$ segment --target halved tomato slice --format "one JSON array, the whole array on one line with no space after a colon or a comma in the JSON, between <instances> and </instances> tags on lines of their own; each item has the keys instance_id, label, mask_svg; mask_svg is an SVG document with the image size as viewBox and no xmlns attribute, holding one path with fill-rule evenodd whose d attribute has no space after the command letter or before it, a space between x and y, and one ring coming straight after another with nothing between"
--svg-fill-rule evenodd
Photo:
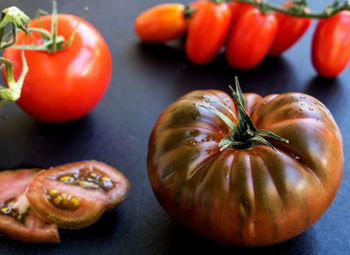
<instances>
[{"instance_id":1,"label":"halved tomato slice","mask_svg":"<svg viewBox=\"0 0 350 255\"><path fill-rule=\"evenodd\" d=\"M53 224L47 224L39 218L37 216L32 209L25 195L26 189L29 183L38 172L40 170L32 169L27 169L25 170L17 170L0 172L0 232L9 238L21 241L32 242L59 242L59 236L57 226Z\"/></svg>"},{"instance_id":2,"label":"halved tomato slice","mask_svg":"<svg viewBox=\"0 0 350 255\"><path fill-rule=\"evenodd\" d=\"M129 182L120 172L104 163L95 161L85 161L67 164L45 170L37 174L29 186L26 194L29 201L37 215L46 222L56 223L59 228L68 228L72 229L85 227L96 222L105 211L113 209L125 199L129 190Z\"/></svg>"}]
</instances>

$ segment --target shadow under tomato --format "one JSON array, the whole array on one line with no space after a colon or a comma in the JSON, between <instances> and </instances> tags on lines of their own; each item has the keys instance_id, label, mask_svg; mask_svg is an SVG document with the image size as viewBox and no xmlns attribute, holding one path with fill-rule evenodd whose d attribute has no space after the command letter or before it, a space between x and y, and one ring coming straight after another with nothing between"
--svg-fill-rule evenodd
<instances>
[{"instance_id":1,"label":"shadow under tomato","mask_svg":"<svg viewBox=\"0 0 350 255\"><path fill-rule=\"evenodd\" d=\"M244 92L254 92L263 95L274 93L281 93L296 89L296 84L291 81L290 77L294 76L295 70L284 57L275 58L267 57L260 65L253 69L245 71L234 69L228 65L225 56L223 49L214 60L207 64L203 65L197 65L192 63L188 60L184 51L183 42L179 40L165 44L140 43L136 44L136 53L132 58L136 58L138 70L149 72L149 75L165 75L168 73L179 72L175 81L169 80L168 83L175 86L177 91L181 91L180 95L194 89L220 89L228 92L228 85L234 83L234 76L238 76L240 80L241 86Z\"/></svg>"},{"instance_id":2,"label":"shadow under tomato","mask_svg":"<svg viewBox=\"0 0 350 255\"><path fill-rule=\"evenodd\" d=\"M157 225L147 233L149 245L161 251L167 250L167 254L246 254L290 254L311 255L315 253L315 240L313 230L311 229L300 235L288 241L276 245L264 247L255 247L251 248L237 247L221 244L202 238L186 228L176 223L168 215L167 217L163 217L157 221Z\"/></svg>"}]
</instances>

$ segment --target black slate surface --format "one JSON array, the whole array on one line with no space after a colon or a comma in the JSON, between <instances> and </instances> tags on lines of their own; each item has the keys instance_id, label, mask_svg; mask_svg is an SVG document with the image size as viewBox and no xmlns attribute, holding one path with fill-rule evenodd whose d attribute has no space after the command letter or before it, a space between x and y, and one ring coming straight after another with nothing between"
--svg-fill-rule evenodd
<instances>
[{"instance_id":1,"label":"black slate surface","mask_svg":"<svg viewBox=\"0 0 350 255\"><path fill-rule=\"evenodd\" d=\"M108 91L97 107L87 116L74 122L56 125L41 123L28 116L14 104L0 110L0 169L15 169L21 167L38 167L45 168L63 163L88 159L101 160L114 166L124 173L131 183L131 191L126 201L112 213L107 214L97 223L85 229L60 231L61 244L27 244L0 238L0 254L39 254L179 254L208 252L214 254L257 254L263 252L270 254L350 254L350 203L349 199L350 189L349 157L350 103L350 69L348 68L336 79L327 80L318 77L311 64L310 55L310 44L315 22L304 37L289 51L279 58L268 58L259 67L247 72L237 71L228 67L222 55L206 66L195 66L186 59L182 41L160 45L142 44L133 33L133 20L142 10L165 1L155 0L135 0L131 1L111 0L59 0L59 11L80 16L84 7L88 6L90 10L86 19L98 29L108 43L113 59L113 74ZM164 108L179 97L192 90L213 88L228 91L227 85L233 83L233 75L239 75L243 91L254 92L264 95L294 91L308 93L322 101L332 112L343 134L345 159L344 177L339 192L330 208L311 229L291 240L275 246L250 249L230 247L205 240L173 221L160 206L153 195L147 176L146 163L148 139L153 126ZM1 0L0 9L16 4L33 18L37 8L51 10L50 0L27 1ZM313 0L310 5L313 10L321 10L327 1L319 1ZM277 4L283 1L272 1Z\"/></svg>"}]
</instances>

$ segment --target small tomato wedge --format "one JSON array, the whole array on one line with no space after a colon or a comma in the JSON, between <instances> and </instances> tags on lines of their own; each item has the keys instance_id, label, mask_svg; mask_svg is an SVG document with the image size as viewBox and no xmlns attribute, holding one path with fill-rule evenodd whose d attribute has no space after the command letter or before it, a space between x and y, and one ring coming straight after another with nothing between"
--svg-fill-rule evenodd
<instances>
[{"instance_id":1,"label":"small tomato wedge","mask_svg":"<svg viewBox=\"0 0 350 255\"><path fill-rule=\"evenodd\" d=\"M196 9L189 21L188 30L188 34L185 47L187 56L190 60L192 62L196 64L205 64L211 61L217 55L227 36L230 27L231 19L231 11L226 3L221 3L217 4L210 1L197 1L190 6Z\"/></svg>"},{"instance_id":2,"label":"small tomato wedge","mask_svg":"<svg viewBox=\"0 0 350 255\"><path fill-rule=\"evenodd\" d=\"M315 68L319 74L325 77L330 78L336 77L337 75L341 73L348 63L350 56L350 11L343 11L338 14L330 18L321 20L318 23L314 33L312 45L312 61Z\"/></svg>"},{"instance_id":3,"label":"small tomato wedge","mask_svg":"<svg viewBox=\"0 0 350 255\"><path fill-rule=\"evenodd\" d=\"M125 199L129 190L129 182L120 172L104 163L95 161L82 161L51 168L41 172L35 177L29 186L26 195L34 210L39 217L47 222L55 223L58 227L71 229L82 228L90 225L97 221L104 212L113 209Z\"/></svg>"},{"instance_id":4,"label":"small tomato wedge","mask_svg":"<svg viewBox=\"0 0 350 255\"><path fill-rule=\"evenodd\" d=\"M39 170L27 169L26 170L4 171L0 173L0 185L1 189L0 196L0 233L11 239L28 242L46 242L59 243L59 236L57 226L53 224L47 224L39 218L37 216L32 209L25 195L27 186Z\"/></svg>"},{"instance_id":5,"label":"small tomato wedge","mask_svg":"<svg viewBox=\"0 0 350 255\"><path fill-rule=\"evenodd\" d=\"M229 36L226 47L226 57L229 65L235 68L244 70L253 68L261 62L267 54L276 34L278 26L278 21L273 13L263 14L257 9L250 9L244 13L233 27Z\"/></svg>"},{"instance_id":6,"label":"small tomato wedge","mask_svg":"<svg viewBox=\"0 0 350 255\"><path fill-rule=\"evenodd\" d=\"M306 31L312 23L312 19L304 18L293 17L276 11L275 15L278 20L278 28L277 33L268 54L271 56L278 56L291 47ZM284 8L287 8L291 6L291 2L289 1L284 4ZM308 9L305 11L309 11Z\"/></svg>"},{"instance_id":7,"label":"small tomato wedge","mask_svg":"<svg viewBox=\"0 0 350 255\"><path fill-rule=\"evenodd\" d=\"M186 31L187 27L187 23L185 17L185 6L182 4L162 4L153 7L145 11L138 16L135 21L134 28L136 33L140 38L142 40L146 42L164 42L176 39L184 35Z\"/></svg>"}]
</instances>

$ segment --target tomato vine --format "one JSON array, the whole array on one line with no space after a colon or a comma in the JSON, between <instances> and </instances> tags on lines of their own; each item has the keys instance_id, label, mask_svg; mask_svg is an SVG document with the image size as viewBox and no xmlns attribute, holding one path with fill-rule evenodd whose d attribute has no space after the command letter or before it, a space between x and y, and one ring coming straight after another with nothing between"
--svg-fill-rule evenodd
<instances>
[{"instance_id":1,"label":"tomato vine","mask_svg":"<svg viewBox=\"0 0 350 255\"><path fill-rule=\"evenodd\" d=\"M1 11L0 30L0 51L12 46L16 41L16 36L18 29L28 33L27 25L30 19L26 14L16 7L14 6L5 9ZM24 79L28 71L28 67L23 53L22 51L22 55L23 69L21 74L17 82L14 78L12 70L12 63L8 60L6 58L0 57L0 62L2 62L0 69L4 68L6 69L6 73L8 88L0 85L0 107L12 101L16 101L20 96L21 91ZM10 31L5 34L7 27L11 27Z\"/></svg>"},{"instance_id":2,"label":"tomato vine","mask_svg":"<svg viewBox=\"0 0 350 255\"><path fill-rule=\"evenodd\" d=\"M234 2L247 3L255 6L260 9L264 14L271 11L275 11L286 14L291 16L298 17L318 19L325 19L333 16L344 10L350 10L350 0L345 0L341 5L340 1L336 0L332 4L328 4L324 9L324 10L319 13L315 13L307 12L305 8L308 6L308 2L305 0L292 0L292 5L288 8L282 8L278 6L272 4L267 1L245 0L227 0L230 2Z\"/></svg>"}]
</instances>

